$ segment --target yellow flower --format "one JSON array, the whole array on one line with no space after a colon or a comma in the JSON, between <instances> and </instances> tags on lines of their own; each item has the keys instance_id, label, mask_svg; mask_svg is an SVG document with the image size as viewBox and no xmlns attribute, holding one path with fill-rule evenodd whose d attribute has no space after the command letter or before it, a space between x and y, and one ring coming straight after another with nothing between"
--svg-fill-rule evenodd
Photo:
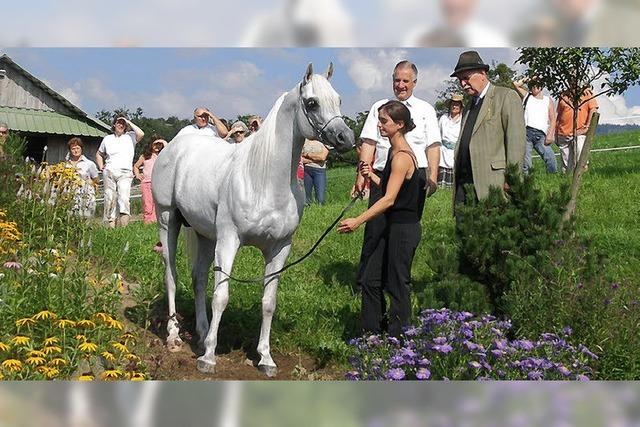
<instances>
[{"instance_id":1,"label":"yellow flower","mask_svg":"<svg viewBox=\"0 0 640 427\"><path fill-rule=\"evenodd\" d=\"M50 379L54 378L58 375L60 371L56 368L55 367L39 366L36 370L41 373L45 375L46 377Z\"/></svg>"},{"instance_id":2,"label":"yellow flower","mask_svg":"<svg viewBox=\"0 0 640 427\"><path fill-rule=\"evenodd\" d=\"M25 360L26 362L27 363L35 366L42 365L47 362L46 361L43 357L29 357Z\"/></svg>"},{"instance_id":3,"label":"yellow flower","mask_svg":"<svg viewBox=\"0 0 640 427\"><path fill-rule=\"evenodd\" d=\"M111 362L115 361L115 356L111 353L107 351L103 351L101 354L107 361L111 361Z\"/></svg>"},{"instance_id":4,"label":"yellow flower","mask_svg":"<svg viewBox=\"0 0 640 427\"><path fill-rule=\"evenodd\" d=\"M17 372L21 371L22 367L22 362L16 359L6 359L8 360L3 361L1 366L6 369Z\"/></svg>"},{"instance_id":5,"label":"yellow flower","mask_svg":"<svg viewBox=\"0 0 640 427\"><path fill-rule=\"evenodd\" d=\"M55 358L50 361L50 364L53 366L67 365L68 363L65 359L61 358L57 357L59 358Z\"/></svg>"},{"instance_id":6,"label":"yellow flower","mask_svg":"<svg viewBox=\"0 0 640 427\"><path fill-rule=\"evenodd\" d=\"M10 349L9 345L6 344L2 342L0 342L0 351L8 351Z\"/></svg>"},{"instance_id":7,"label":"yellow flower","mask_svg":"<svg viewBox=\"0 0 640 427\"><path fill-rule=\"evenodd\" d=\"M135 337L133 333L129 332L126 332L122 334L121 339L125 341L131 340L135 340Z\"/></svg>"},{"instance_id":8,"label":"yellow flower","mask_svg":"<svg viewBox=\"0 0 640 427\"><path fill-rule=\"evenodd\" d=\"M140 362L140 358L136 355L132 353L129 353L125 355L125 358L130 361Z\"/></svg>"},{"instance_id":9,"label":"yellow flower","mask_svg":"<svg viewBox=\"0 0 640 427\"><path fill-rule=\"evenodd\" d=\"M15 325L16 323L16 327L29 326L35 324L35 320L31 318L24 318L16 320Z\"/></svg>"},{"instance_id":10,"label":"yellow flower","mask_svg":"<svg viewBox=\"0 0 640 427\"><path fill-rule=\"evenodd\" d=\"M79 343L78 349L84 352L93 352L97 351L98 346L96 344L86 341L80 344Z\"/></svg>"},{"instance_id":11,"label":"yellow flower","mask_svg":"<svg viewBox=\"0 0 640 427\"><path fill-rule=\"evenodd\" d=\"M16 336L10 340L12 342L17 345L25 345L29 343L30 342L30 338L25 336Z\"/></svg>"},{"instance_id":12,"label":"yellow flower","mask_svg":"<svg viewBox=\"0 0 640 427\"><path fill-rule=\"evenodd\" d=\"M37 320L56 319L57 315L54 313L48 310L43 310L33 316L33 318Z\"/></svg>"},{"instance_id":13,"label":"yellow flower","mask_svg":"<svg viewBox=\"0 0 640 427\"><path fill-rule=\"evenodd\" d=\"M76 325L81 328L95 328L96 326L96 325L93 321L84 319L85 320L82 320L78 321Z\"/></svg>"},{"instance_id":14,"label":"yellow flower","mask_svg":"<svg viewBox=\"0 0 640 427\"><path fill-rule=\"evenodd\" d=\"M45 355L45 353L41 351L36 350L32 350L27 353L27 357L44 357Z\"/></svg>"},{"instance_id":15,"label":"yellow flower","mask_svg":"<svg viewBox=\"0 0 640 427\"><path fill-rule=\"evenodd\" d=\"M89 374L84 374L78 377L78 381L92 381L94 380L94 376Z\"/></svg>"},{"instance_id":16,"label":"yellow flower","mask_svg":"<svg viewBox=\"0 0 640 427\"><path fill-rule=\"evenodd\" d=\"M123 353L129 353L129 349L124 344L117 342L115 342L111 344L115 349Z\"/></svg>"},{"instance_id":17,"label":"yellow flower","mask_svg":"<svg viewBox=\"0 0 640 427\"><path fill-rule=\"evenodd\" d=\"M81 334L76 334L74 338L79 341L82 340L82 341L86 341L86 336Z\"/></svg>"},{"instance_id":18,"label":"yellow flower","mask_svg":"<svg viewBox=\"0 0 640 427\"><path fill-rule=\"evenodd\" d=\"M109 319L106 323L109 328L114 329L123 330L124 328L123 324L120 322L114 319Z\"/></svg>"},{"instance_id":19,"label":"yellow flower","mask_svg":"<svg viewBox=\"0 0 640 427\"><path fill-rule=\"evenodd\" d=\"M102 375L102 379L106 380L113 379L117 379L121 377L123 373L119 370L113 369L111 370L107 370L103 371Z\"/></svg>"},{"instance_id":20,"label":"yellow flower","mask_svg":"<svg viewBox=\"0 0 640 427\"><path fill-rule=\"evenodd\" d=\"M67 327L74 327L76 324L77 323L73 321L68 319L60 319L55 322L55 324L56 326L61 329L65 329Z\"/></svg>"},{"instance_id":21,"label":"yellow flower","mask_svg":"<svg viewBox=\"0 0 640 427\"><path fill-rule=\"evenodd\" d=\"M106 323L113 319L109 315L108 314L101 312L94 314L94 318L98 319Z\"/></svg>"},{"instance_id":22,"label":"yellow flower","mask_svg":"<svg viewBox=\"0 0 640 427\"><path fill-rule=\"evenodd\" d=\"M47 346L43 348L43 352L48 355L48 354L55 353L62 353L62 349L58 346Z\"/></svg>"},{"instance_id":23,"label":"yellow flower","mask_svg":"<svg viewBox=\"0 0 640 427\"><path fill-rule=\"evenodd\" d=\"M48 346L55 344L59 342L59 339L56 337L49 337L43 340L43 345Z\"/></svg>"},{"instance_id":24,"label":"yellow flower","mask_svg":"<svg viewBox=\"0 0 640 427\"><path fill-rule=\"evenodd\" d=\"M4 380L5 377L4 376L0 371L0 380Z\"/></svg>"},{"instance_id":25,"label":"yellow flower","mask_svg":"<svg viewBox=\"0 0 640 427\"><path fill-rule=\"evenodd\" d=\"M137 372L130 372L132 373L127 373L127 376L129 380L134 381L143 381L145 380L145 376L143 373Z\"/></svg>"}]
</instances>

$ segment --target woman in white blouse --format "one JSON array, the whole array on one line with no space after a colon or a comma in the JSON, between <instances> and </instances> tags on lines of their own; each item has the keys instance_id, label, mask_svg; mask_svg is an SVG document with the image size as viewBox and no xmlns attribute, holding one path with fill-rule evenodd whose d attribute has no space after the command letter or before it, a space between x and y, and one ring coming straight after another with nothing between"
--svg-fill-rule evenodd
<instances>
[{"instance_id":1,"label":"woman in white blouse","mask_svg":"<svg viewBox=\"0 0 640 427\"><path fill-rule=\"evenodd\" d=\"M442 139L441 143L440 160L438 175L438 184L442 187L451 188L453 184L453 175L455 146L458 140L461 128L461 124L463 104L463 95L455 94L447 101L449 112L442 115L439 120L439 126Z\"/></svg>"},{"instance_id":2,"label":"woman in white blouse","mask_svg":"<svg viewBox=\"0 0 640 427\"><path fill-rule=\"evenodd\" d=\"M68 142L68 146L69 152L66 158L66 162L67 166L75 168L78 174L84 183L77 191L73 211L79 215L86 218L93 217L95 213L96 205L95 188L98 182L98 170L96 164L92 161L88 159L82 154L83 150L83 141L78 137L73 137Z\"/></svg>"}]
</instances>

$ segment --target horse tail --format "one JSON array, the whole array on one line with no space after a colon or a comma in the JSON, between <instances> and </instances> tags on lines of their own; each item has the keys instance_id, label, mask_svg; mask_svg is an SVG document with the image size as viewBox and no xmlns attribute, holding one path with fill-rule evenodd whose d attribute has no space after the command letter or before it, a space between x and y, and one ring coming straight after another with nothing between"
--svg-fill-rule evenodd
<instances>
[{"instance_id":1,"label":"horse tail","mask_svg":"<svg viewBox=\"0 0 640 427\"><path fill-rule=\"evenodd\" d=\"M185 240L185 251L189 262L189 266L192 268L194 267L197 259L197 237L195 232L192 227L185 226L183 227L184 233L183 233Z\"/></svg>"}]
</instances>

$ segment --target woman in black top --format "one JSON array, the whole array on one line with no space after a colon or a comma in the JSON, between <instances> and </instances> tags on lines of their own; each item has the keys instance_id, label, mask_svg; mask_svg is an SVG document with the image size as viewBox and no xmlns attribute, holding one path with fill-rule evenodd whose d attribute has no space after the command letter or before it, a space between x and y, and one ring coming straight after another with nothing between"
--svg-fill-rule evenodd
<instances>
[{"instance_id":1,"label":"woman in black top","mask_svg":"<svg viewBox=\"0 0 640 427\"><path fill-rule=\"evenodd\" d=\"M382 135L389 139L391 147L386 165L380 178L373 173L370 165L362 165L362 174L376 185L380 186L384 196L366 211L357 217L343 220L337 230L342 233L352 232L365 222L381 214L386 215L387 225L375 249L384 253L382 266L368 266L380 278L362 288L362 316L363 328L366 332L375 333L387 332L391 335L398 337L409 323L411 314L410 291L410 275L413 258L421 236L420 218L422 214L419 201L422 191L416 159L404 136L415 127L408 108L400 102L394 100L386 103L379 108L378 127ZM384 290L388 293L391 302L387 320L385 316L386 309Z\"/></svg>"}]
</instances>

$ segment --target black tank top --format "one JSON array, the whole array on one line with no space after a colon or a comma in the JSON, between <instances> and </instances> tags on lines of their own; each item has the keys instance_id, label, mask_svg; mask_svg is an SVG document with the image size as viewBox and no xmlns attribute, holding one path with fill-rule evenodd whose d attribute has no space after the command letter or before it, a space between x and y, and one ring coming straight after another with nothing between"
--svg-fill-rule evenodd
<instances>
[{"instance_id":1,"label":"black tank top","mask_svg":"<svg viewBox=\"0 0 640 427\"><path fill-rule=\"evenodd\" d=\"M389 223L419 223L422 215L419 209L420 184L419 170L413 153L406 150L400 150L400 152L409 153L414 164L414 171L411 178L404 180L396 198L394 205L384 213ZM382 173L381 180L381 190L384 195L386 192L387 186L391 173L392 157L390 153Z\"/></svg>"}]
</instances>

